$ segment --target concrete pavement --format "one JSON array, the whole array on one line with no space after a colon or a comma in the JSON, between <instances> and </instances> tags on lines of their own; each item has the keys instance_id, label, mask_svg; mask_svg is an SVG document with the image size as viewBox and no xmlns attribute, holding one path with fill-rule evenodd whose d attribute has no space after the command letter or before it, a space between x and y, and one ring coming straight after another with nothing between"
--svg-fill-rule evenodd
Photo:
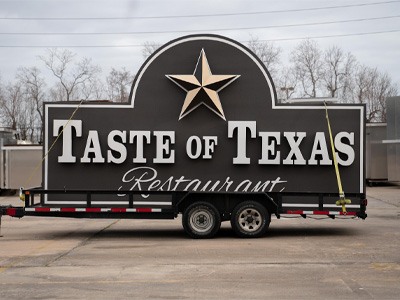
<instances>
[{"instance_id":1,"label":"concrete pavement","mask_svg":"<svg viewBox=\"0 0 400 300\"><path fill-rule=\"evenodd\" d=\"M223 224L222 229L215 239L207 240L193 240L186 237L179 220L100 220L29 217L18 219L2 217L2 237L0 241L0 299L7 299L74 299L78 298L93 299L127 298L142 299L260 299L272 298L289 299L359 299L397 299L400 292L400 186L380 186L366 189L369 202L367 211L368 217L365 221L357 219L313 219L291 218L272 221L270 229L265 237L258 239L240 239L235 236L227 223ZM7 203L20 204L16 198L2 197L0 201L2 205Z\"/></svg>"}]
</instances>

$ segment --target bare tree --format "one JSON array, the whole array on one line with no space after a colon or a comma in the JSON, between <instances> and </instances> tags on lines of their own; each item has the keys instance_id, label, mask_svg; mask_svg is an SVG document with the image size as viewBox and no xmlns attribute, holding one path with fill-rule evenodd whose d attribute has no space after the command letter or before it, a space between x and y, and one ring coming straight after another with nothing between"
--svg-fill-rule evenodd
<instances>
[{"instance_id":1,"label":"bare tree","mask_svg":"<svg viewBox=\"0 0 400 300\"><path fill-rule=\"evenodd\" d=\"M353 91L355 86L355 72L357 64L355 61L354 66L350 72L349 76L344 77L344 81L340 93L339 91L339 96L340 102L345 103L354 103L354 95Z\"/></svg>"},{"instance_id":2,"label":"bare tree","mask_svg":"<svg viewBox=\"0 0 400 300\"><path fill-rule=\"evenodd\" d=\"M398 91L397 87L392 81L391 77L386 73L380 73L376 81L376 85L374 86L374 90L373 92L374 96L377 100L379 109L379 121L382 122L386 122L386 99L387 97L396 96Z\"/></svg>"},{"instance_id":3,"label":"bare tree","mask_svg":"<svg viewBox=\"0 0 400 300\"><path fill-rule=\"evenodd\" d=\"M17 130L19 134L21 140L28 141L34 141L34 137L36 129L36 126L39 120L35 109L32 102L28 99L26 94L22 94L22 104L20 108L20 111L17 117Z\"/></svg>"},{"instance_id":4,"label":"bare tree","mask_svg":"<svg viewBox=\"0 0 400 300\"><path fill-rule=\"evenodd\" d=\"M17 80L4 86L0 83L0 114L3 125L18 132L20 139L34 141L34 137L37 130L36 126L41 123L36 110L26 91L22 82Z\"/></svg>"},{"instance_id":5,"label":"bare tree","mask_svg":"<svg viewBox=\"0 0 400 300\"><path fill-rule=\"evenodd\" d=\"M5 125L6 126L14 130L17 130L18 124L22 110L23 106L23 101L21 84L17 83L13 84L9 83L2 92L0 96L0 100L1 110L2 119Z\"/></svg>"},{"instance_id":6,"label":"bare tree","mask_svg":"<svg viewBox=\"0 0 400 300\"><path fill-rule=\"evenodd\" d=\"M356 72L354 90L353 90L355 102L360 103L366 103L366 117L368 122L386 122L386 98L397 94L398 88L392 81L390 77L387 73L381 73L375 68L368 67L364 65L359 65Z\"/></svg>"},{"instance_id":7,"label":"bare tree","mask_svg":"<svg viewBox=\"0 0 400 300\"><path fill-rule=\"evenodd\" d=\"M33 141L35 135L38 136L38 142L42 141L43 133L43 103L46 97L46 85L44 79L41 75L40 71L37 67L33 67L29 68L23 67L25 68L19 68L16 76L22 86L23 91L25 96L28 116L24 117L27 119L29 116L31 128L30 140Z\"/></svg>"},{"instance_id":8,"label":"bare tree","mask_svg":"<svg viewBox=\"0 0 400 300\"><path fill-rule=\"evenodd\" d=\"M159 48L161 47L161 44L154 42L147 41L143 44L142 55L145 60L151 55Z\"/></svg>"},{"instance_id":9,"label":"bare tree","mask_svg":"<svg viewBox=\"0 0 400 300\"><path fill-rule=\"evenodd\" d=\"M65 90L61 84L62 83L57 82L49 89L48 94L48 98L55 102L65 101L66 97L65 94Z\"/></svg>"},{"instance_id":10,"label":"bare tree","mask_svg":"<svg viewBox=\"0 0 400 300\"><path fill-rule=\"evenodd\" d=\"M276 82L276 88L279 100L287 100L293 97L293 96L296 92L296 88L298 83L298 79L297 79L295 70L292 68L283 67L281 71L277 81Z\"/></svg>"},{"instance_id":11,"label":"bare tree","mask_svg":"<svg viewBox=\"0 0 400 300\"><path fill-rule=\"evenodd\" d=\"M290 60L294 65L295 70L303 90L303 96L306 96L314 98L318 96L319 86L323 77L323 67L322 54L316 42L311 40L304 40L292 51Z\"/></svg>"},{"instance_id":12,"label":"bare tree","mask_svg":"<svg viewBox=\"0 0 400 300\"><path fill-rule=\"evenodd\" d=\"M83 100L100 100L104 99L104 95L105 89L104 84L98 77L94 77L82 84L81 92Z\"/></svg>"},{"instance_id":13,"label":"bare tree","mask_svg":"<svg viewBox=\"0 0 400 300\"><path fill-rule=\"evenodd\" d=\"M116 102L127 102L128 100L131 84L132 86L133 78L134 76L128 71L124 68L117 70L113 68L112 69L106 79L107 83L107 91L109 99Z\"/></svg>"},{"instance_id":14,"label":"bare tree","mask_svg":"<svg viewBox=\"0 0 400 300\"><path fill-rule=\"evenodd\" d=\"M248 43L248 48L254 52L264 64L273 77L277 77L277 71L279 67L280 63L280 57L282 50L281 48L270 42L264 42L260 41L257 37L252 36Z\"/></svg>"},{"instance_id":15,"label":"bare tree","mask_svg":"<svg viewBox=\"0 0 400 300\"><path fill-rule=\"evenodd\" d=\"M1 75L0 73L0 126L5 126L4 118L3 107L3 103L5 100L5 87L3 85Z\"/></svg>"},{"instance_id":16,"label":"bare tree","mask_svg":"<svg viewBox=\"0 0 400 300\"><path fill-rule=\"evenodd\" d=\"M336 46L332 46L325 51L324 56L324 62L323 77L324 85L329 94L330 97L339 97L339 92L346 88L346 86L349 82L349 77L351 76L351 72L355 63L355 57L350 53L344 53L342 49Z\"/></svg>"},{"instance_id":17,"label":"bare tree","mask_svg":"<svg viewBox=\"0 0 400 300\"><path fill-rule=\"evenodd\" d=\"M6 115L6 107L5 109L6 101L6 96L5 87L2 82L1 77L0 78L0 114L1 126L7 126Z\"/></svg>"},{"instance_id":18,"label":"bare tree","mask_svg":"<svg viewBox=\"0 0 400 300\"><path fill-rule=\"evenodd\" d=\"M354 80L355 84L353 94L354 92L354 99L356 103L363 103L367 104L367 111L366 115L367 121L371 122L371 121L375 119L379 108L376 107L376 102L372 99L371 86L374 85L374 82L377 75L377 70L368 67L363 65L359 65L355 74L355 78Z\"/></svg>"},{"instance_id":19,"label":"bare tree","mask_svg":"<svg viewBox=\"0 0 400 300\"><path fill-rule=\"evenodd\" d=\"M92 64L91 59L83 58L79 61L75 63L75 54L68 50L48 49L48 56L42 56L38 57L45 63L45 65L53 74L58 80L62 89L64 100L69 101L72 99L79 99L80 93L79 88L94 77L101 71L100 67Z\"/></svg>"}]
</instances>

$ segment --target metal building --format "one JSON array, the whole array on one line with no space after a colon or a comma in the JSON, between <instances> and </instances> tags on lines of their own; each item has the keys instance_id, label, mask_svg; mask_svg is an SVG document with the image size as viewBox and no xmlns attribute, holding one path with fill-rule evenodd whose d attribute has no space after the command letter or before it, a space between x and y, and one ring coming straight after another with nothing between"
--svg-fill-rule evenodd
<instances>
[{"instance_id":1,"label":"metal building","mask_svg":"<svg viewBox=\"0 0 400 300\"><path fill-rule=\"evenodd\" d=\"M366 177L368 184L377 181L386 181L388 178L387 151L387 145L381 142L386 139L387 135L387 123L367 123L366 126Z\"/></svg>"},{"instance_id":2,"label":"metal building","mask_svg":"<svg viewBox=\"0 0 400 300\"><path fill-rule=\"evenodd\" d=\"M382 142L387 144L387 152L388 174L388 180L393 182L400 181L400 97L392 97L387 99L386 105L387 111L387 139Z\"/></svg>"}]
</instances>

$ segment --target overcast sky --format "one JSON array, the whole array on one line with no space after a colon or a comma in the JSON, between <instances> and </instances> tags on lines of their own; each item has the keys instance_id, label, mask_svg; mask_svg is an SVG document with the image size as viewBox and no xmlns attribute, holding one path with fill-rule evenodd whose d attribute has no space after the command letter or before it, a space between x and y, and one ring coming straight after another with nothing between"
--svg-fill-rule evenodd
<instances>
[{"instance_id":1,"label":"overcast sky","mask_svg":"<svg viewBox=\"0 0 400 300\"><path fill-rule=\"evenodd\" d=\"M286 61L294 46L300 42L302 38L325 37L315 39L323 49L335 44L346 51L352 52L359 62L389 73L396 83L400 84L400 1L368 0L293 0L283 1L257 0L252 1L228 0L174 1L130 0L0 0L0 73L3 83L12 80L18 67L37 66L44 70L43 64L36 56L46 54L46 47L68 48L79 56L92 58L93 62L101 67L105 75L113 67L117 69L123 67L135 73L143 62L142 46L145 41L152 41L163 44L175 38L193 33L207 33L220 34L245 43L253 36L263 40L275 40L276 45L283 49L282 61ZM68 35L49 35L49 33L73 33ZM37 35L26 35L26 33L48 33ZM96 33L91 35L79 35L79 33ZM107 36L101 33L112 33ZM303 25L312 23L317 25Z\"/></svg>"}]
</instances>

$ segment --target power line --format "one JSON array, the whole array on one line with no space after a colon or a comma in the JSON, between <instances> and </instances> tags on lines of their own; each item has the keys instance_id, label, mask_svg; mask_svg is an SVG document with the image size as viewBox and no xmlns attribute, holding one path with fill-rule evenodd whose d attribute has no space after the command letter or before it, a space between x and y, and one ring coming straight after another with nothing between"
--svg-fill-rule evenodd
<instances>
[{"instance_id":1,"label":"power line","mask_svg":"<svg viewBox=\"0 0 400 300\"><path fill-rule=\"evenodd\" d=\"M135 20L158 19L194 18L213 17L238 16L251 15L271 14L297 12L312 11L325 10L357 7L372 6L386 4L396 3L400 2L400 0L395 0L389 1L376 2L353 4L332 6L318 7L307 8L293 9L281 10L261 11L253 12L231 13L204 14L186 15L153 16L121 17L0 17L0 20L17 20L40 21L70 21L83 20L87 21L96 20Z\"/></svg>"},{"instance_id":2,"label":"power line","mask_svg":"<svg viewBox=\"0 0 400 300\"><path fill-rule=\"evenodd\" d=\"M143 44L133 44L129 45L0 45L0 48L126 48L143 47ZM360 36L381 34L394 33L400 32L400 29L395 29L393 30L369 32L354 33L344 34L331 35L313 36L300 37L288 38L283 38L259 40L257 41L264 42L289 41L311 39L317 39L330 38L343 37ZM248 41L241 41L241 43L248 43Z\"/></svg>"},{"instance_id":3,"label":"power line","mask_svg":"<svg viewBox=\"0 0 400 300\"><path fill-rule=\"evenodd\" d=\"M400 17L400 15L396 15L394 16L387 16L371 18L351 19L347 20L331 21L321 22L301 23L297 24L275 25L266 26L246 27L231 28L207 29L178 30L162 31L146 31L124 32L57 32L59 33L53 32L0 32L0 35L42 35L48 36L51 35L73 35L77 36L82 35L124 35L157 34L173 33L208 32L233 31L238 30L249 30L260 29L281 28L296 27L305 26L313 26L326 25L346 23L378 20L398 18Z\"/></svg>"},{"instance_id":4,"label":"power line","mask_svg":"<svg viewBox=\"0 0 400 300\"><path fill-rule=\"evenodd\" d=\"M400 29L394 29L396 30L379 31L371 32L353 33L345 34L329 35L315 36L307 37L287 38L270 39L266 40L260 40L258 41L265 42L286 41L302 40L307 39L321 39L326 38L343 37L358 36L373 35L377 34L394 33L400 32Z\"/></svg>"}]
</instances>

